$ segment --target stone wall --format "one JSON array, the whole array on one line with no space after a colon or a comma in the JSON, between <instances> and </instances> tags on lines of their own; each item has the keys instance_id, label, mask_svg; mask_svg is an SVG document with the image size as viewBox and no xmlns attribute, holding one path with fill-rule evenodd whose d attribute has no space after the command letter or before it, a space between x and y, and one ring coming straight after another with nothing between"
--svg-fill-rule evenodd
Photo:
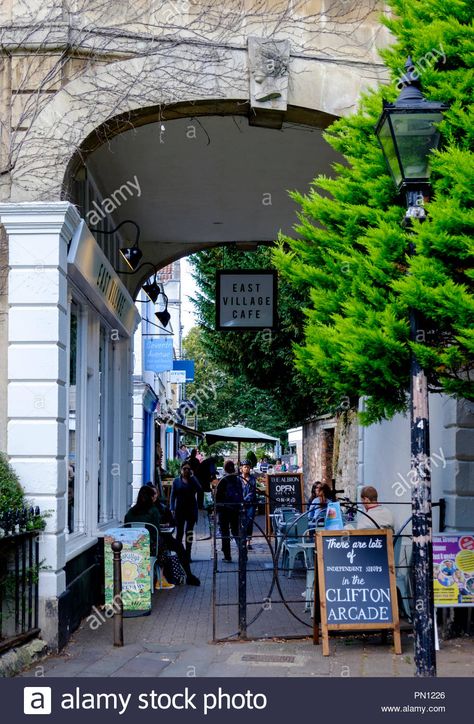
<instances>
[{"instance_id":1,"label":"stone wall","mask_svg":"<svg viewBox=\"0 0 474 724\"><path fill-rule=\"evenodd\" d=\"M356 491L358 480L358 442L359 426L356 411L350 410L338 416L337 424L335 434L334 457L334 476L336 480L336 489L344 491L343 495L348 497L352 500L356 500Z\"/></svg>"},{"instance_id":2,"label":"stone wall","mask_svg":"<svg viewBox=\"0 0 474 724\"><path fill-rule=\"evenodd\" d=\"M303 426L303 471L305 486L305 497L309 497L311 485L317 480L331 484L334 469L333 462L334 438L336 426L336 418L325 416L306 422Z\"/></svg>"},{"instance_id":3,"label":"stone wall","mask_svg":"<svg viewBox=\"0 0 474 724\"><path fill-rule=\"evenodd\" d=\"M355 499L357 483L358 467L358 423L355 411L347 411L335 417L324 417L316 418L306 423L303 427L303 467L305 486L305 494L309 495L311 484L317 480L331 484L334 478L337 491L342 489L344 495Z\"/></svg>"}]
</instances>

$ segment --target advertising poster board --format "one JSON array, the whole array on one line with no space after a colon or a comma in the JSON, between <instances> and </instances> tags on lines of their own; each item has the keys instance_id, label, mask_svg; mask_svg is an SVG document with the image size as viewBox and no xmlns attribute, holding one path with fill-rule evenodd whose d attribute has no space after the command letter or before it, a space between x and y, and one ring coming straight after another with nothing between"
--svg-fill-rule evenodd
<instances>
[{"instance_id":1,"label":"advertising poster board","mask_svg":"<svg viewBox=\"0 0 474 724\"><path fill-rule=\"evenodd\" d=\"M316 531L316 540L320 610L323 645L323 655L329 655L329 630L374 630L393 629L394 635L395 653L401 654L401 647L393 549L392 531L384 529L365 530Z\"/></svg>"},{"instance_id":2,"label":"advertising poster board","mask_svg":"<svg viewBox=\"0 0 474 724\"><path fill-rule=\"evenodd\" d=\"M466 533L462 534L433 534L433 579L434 601L435 607L465 607L474 606L474 533Z\"/></svg>"},{"instance_id":3,"label":"advertising poster board","mask_svg":"<svg viewBox=\"0 0 474 724\"><path fill-rule=\"evenodd\" d=\"M107 531L104 537L105 594L105 607L113 606L113 553L110 545L115 541L119 541L124 545L121 553L122 569L122 593L124 617L130 617L149 614L151 610L150 542L148 529L142 528L115 528Z\"/></svg>"}]
</instances>

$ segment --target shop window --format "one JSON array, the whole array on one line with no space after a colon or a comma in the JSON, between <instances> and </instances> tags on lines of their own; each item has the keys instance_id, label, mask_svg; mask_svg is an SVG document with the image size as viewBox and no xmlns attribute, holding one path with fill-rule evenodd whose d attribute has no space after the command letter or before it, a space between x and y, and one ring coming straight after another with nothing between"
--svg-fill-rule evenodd
<instances>
[{"instance_id":1,"label":"shop window","mask_svg":"<svg viewBox=\"0 0 474 724\"><path fill-rule=\"evenodd\" d=\"M114 350L108 329L101 325L100 334L99 357L99 411L97 433L98 465L98 488L97 493L98 509L97 520L99 525L105 523L113 518L114 504L113 480L116 475L116 466L113 461L114 441L114 429L119 420L115 420L114 409L117 405L115 390L114 361Z\"/></svg>"},{"instance_id":2,"label":"shop window","mask_svg":"<svg viewBox=\"0 0 474 724\"><path fill-rule=\"evenodd\" d=\"M103 485L105 474L104 456L105 448L104 432L106 428L106 382L107 378L106 355L106 330L101 325L100 332L99 361L99 410L97 432L98 466L98 486L97 490L98 496L98 520L99 524L105 520L103 504L104 504Z\"/></svg>"},{"instance_id":3,"label":"shop window","mask_svg":"<svg viewBox=\"0 0 474 724\"><path fill-rule=\"evenodd\" d=\"M72 301L70 317L70 338L68 406L68 480L67 503L67 525L69 533L73 533L77 528L77 519L78 511L76 505L79 455L78 444L79 437L78 432L78 423L77 402L79 398L79 384L80 336L79 332L80 318L78 305Z\"/></svg>"}]
</instances>

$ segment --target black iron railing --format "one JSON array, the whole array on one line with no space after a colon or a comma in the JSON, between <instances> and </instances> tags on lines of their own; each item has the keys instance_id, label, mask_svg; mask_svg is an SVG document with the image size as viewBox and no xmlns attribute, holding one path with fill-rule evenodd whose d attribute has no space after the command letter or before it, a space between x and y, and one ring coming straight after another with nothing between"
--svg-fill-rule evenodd
<instances>
[{"instance_id":1,"label":"black iron railing","mask_svg":"<svg viewBox=\"0 0 474 724\"><path fill-rule=\"evenodd\" d=\"M31 639L39 633L38 622L38 584L40 563L39 558L39 533L38 526L41 520L39 508L25 508L18 510L9 510L0 516L0 653Z\"/></svg>"}]
</instances>

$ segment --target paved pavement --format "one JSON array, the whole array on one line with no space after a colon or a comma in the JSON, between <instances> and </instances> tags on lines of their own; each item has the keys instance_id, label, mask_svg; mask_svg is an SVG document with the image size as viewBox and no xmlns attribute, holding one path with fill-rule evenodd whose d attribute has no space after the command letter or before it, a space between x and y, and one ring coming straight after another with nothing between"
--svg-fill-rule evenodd
<instances>
[{"instance_id":1,"label":"paved pavement","mask_svg":"<svg viewBox=\"0 0 474 724\"><path fill-rule=\"evenodd\" d=\"M90 616L73 635L67 647L58 655L50 656L24 672L21 676L82 677L252 677L256 676L285 677L374 677L410 677L414 675L413 639L409 630L402 634L403 653L400 657L393 653L391 643L383 644L379 634L330 636L330 657L322 657L321 646L313 646L310 616L304 609L305 572L301 567L290 579L283 575L279 579L283 596L288 603L284 605L278 590L271 590L272 576L271 557L263 538L258 539L249 555L248 600L256 602L249 609L249 621L258 613L256 620L248 626L248 636L261 639L241 643L231 638L237 627L237 565L218 562L216 602L220 604L215 623L216 638L225 640L213 644L212 589L212 548L210 539L203 540L208 532L203 521L198 530L199 541L193 551L193 570L201 579L201 587L184 586L154 593L152 615L124 620L124 648L114 648L112 623L109 619L96 628ZM438 673L442 676L472 676L474 671L474 639L465 638L442 642L438 658ZM299 636L303 638L285 640L283 636Z\"/></svg>"}]
</instances>

